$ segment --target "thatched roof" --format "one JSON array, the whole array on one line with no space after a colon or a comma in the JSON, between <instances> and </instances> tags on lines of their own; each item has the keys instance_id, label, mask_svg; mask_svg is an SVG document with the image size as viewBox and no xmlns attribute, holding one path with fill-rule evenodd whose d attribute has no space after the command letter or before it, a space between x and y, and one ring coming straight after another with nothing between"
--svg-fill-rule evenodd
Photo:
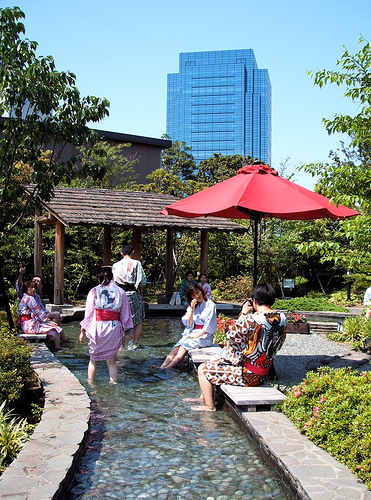
<instances>
[{"instance_id":1,"label":"thatched roof","mask_svg":"<svg viewBox=\"0 0 371 500\"><path fill-rule=\"evenodd\" d=\"M105 189L57 188L55 190L55 195L50 202L42 202L42 206L48 211L50 216L54 217L66 226L75 225L98 226L106 226L126 228L161 229L190 230L196 231L201 230L231 232L245 232L247 228L238 224L234 223L227 219L217 218L183 218L175 216L166 216L159 213L164 207L178 200L175 196L154 193L130 191L116 191Z\"/></svg>"}]
</instances>

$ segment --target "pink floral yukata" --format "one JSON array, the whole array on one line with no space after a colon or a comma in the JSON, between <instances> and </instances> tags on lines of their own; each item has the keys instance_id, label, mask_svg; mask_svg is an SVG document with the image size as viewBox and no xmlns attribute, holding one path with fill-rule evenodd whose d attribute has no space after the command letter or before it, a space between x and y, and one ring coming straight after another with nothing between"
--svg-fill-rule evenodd
<instances>
[{"instance_id":1,"label":"pink floral yukata","mask_svg":"<svg viewBox=\"0 0 371 500\"><path fill-rule=\"evenodd\" d=\"M63 329L56 324L48 319L48 313L43 310L41 306L37 304L36 300L31 296L24 293L18 307L18 313L20 321L20 325L21 329L24 333L33 334L41 333L46 334L53 340L57 331L59 334Z\"/></svg>"},{"instance_id":2,"label":"pink floral yukata","mask_svg":"<svg viewBox=\"0 0 371 500\"><path fill-rule=\"evenodd\" d=\"M241 314L235 324L229 327L227 346L223 348L220 359L206 362L203 371L208 381L215 385L228 384L242 386L256 386L261 384L268 373L275 354L281 347L286 337L286 319L284 314L276 312L268 313L255 313L245 315Z\"/></svg>"},{"instance_id":3,"label":"pink floral yukata","mask_svg":"<svg viewBox=\"0 0 371 500\"><path fill-rule=\"evenodd\" d=\"M100 361L114 358L121 347L124 336L126 330L133 327L132 319L129 302L126 293L112 281L106 286L98 285L91 290L87 296L85 314L84 320L80 323L81 327L85 329L85 334L88 340L90 359L93 361Z\"/></svg>"},{"instance_id":4,"label":"pink floral yukata","mask_svg":"<svg viewBox=\"0 0 371 500\"><path fill-rule=\"evenodd\" d=\"M212 299L212 293L210 285L207 283L202 284L201 282L197 283L202 287L204 292L207 299Z\"/></svg>"}]
</instances>

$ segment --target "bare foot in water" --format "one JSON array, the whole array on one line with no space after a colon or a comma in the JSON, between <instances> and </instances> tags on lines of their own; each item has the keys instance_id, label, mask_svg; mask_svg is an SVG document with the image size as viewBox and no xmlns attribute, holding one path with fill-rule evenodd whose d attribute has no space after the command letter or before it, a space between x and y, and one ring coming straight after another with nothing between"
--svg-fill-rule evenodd
<instances>
[{"instance_id":1,"label":"bare foot in water","mask_svg":"<svg viewBox=\"0 0 371 500\"><path fill-rule=\"evenodd\" d=\"M211 408L211 407L204 405L206 406L203 406L191 407L191 410L201 412L201 411L210 412L215 412L216 410L215 406L214 408Z\"/></svg>"},{"instance_id":2,"label":"bare foot in water","mask_svg":"<svg viewBox=\"0 0 371 500\"><path fill-rule=\"evenodd\" d=\"M167 368L159 366L155 365L152 365L152 368L160 370L163 370Z\"/></svg>"}]
</instances>

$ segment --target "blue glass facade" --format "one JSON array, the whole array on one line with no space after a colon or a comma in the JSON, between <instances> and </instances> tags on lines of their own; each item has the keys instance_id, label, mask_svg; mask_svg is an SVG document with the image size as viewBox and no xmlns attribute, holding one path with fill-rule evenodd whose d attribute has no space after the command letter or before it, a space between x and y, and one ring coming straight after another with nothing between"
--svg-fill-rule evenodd
<instances>
[{"instance_id":1,"label":"blue glass facade","mask_svg":"<svg viewBox=\"0 0 371 500\"><path fill-rule=\"evenodd\" d=\"M237 50L181 53L179 57L179 73L167 75L167 124L166 133L173 140L183 141L192 147L192 152L197 163L218 153L225 155L239 154L252 157L269 164L271 163L271 86L268 71L264 69L258 69L253 49Z\"/></svg>"}]
</instances>

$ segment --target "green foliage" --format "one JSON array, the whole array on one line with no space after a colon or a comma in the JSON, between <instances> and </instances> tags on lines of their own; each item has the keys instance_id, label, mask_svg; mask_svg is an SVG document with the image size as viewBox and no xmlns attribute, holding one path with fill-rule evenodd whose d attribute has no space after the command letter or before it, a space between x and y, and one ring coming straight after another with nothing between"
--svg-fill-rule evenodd
<instances>
[{"instance_id":1,"label":"green foliage","mask_svg":"<svg viewBox=\"0 0 371 500\"><path fill-rule=\"evenodd\" d=\"M336 305L332 303L326 298L317 298L299 297L295 297L288 300L275 299L274 308L280 310L285 310L293 313L297 311L326 311L345 312L349 311L344 307Z\"/></svg>"},{"instance_id":2,"label":"green foliage","mask_svg":"<svg viewBox=\"0 0 371 500\"><path fill-rule=\"evenodd\" d=\"M196 180L204 185L204 187L207 187L227 179L237 174L237 171L245 165L252 164L254 160L249 156L245 158L240 155L235 155L233 156L229 155L223 156L217 152L212 157L206 160L200 162L196 176Z\"/></svg>"},{"instance_id":3,"label":"green foliage","mask_svg":"<svg viewBox=\"0 0 371 500\"><path fill-rule=\"evenodd\" d=\"M335 457L335 459L344 464L358 477L364 481L369 488L371 488L371 460L370 456L371 436L370 420L371 414L371 372L365 372L359 373L348 368L334 369L324 367L319 369L318 373L308 372L305 380L298 386L294 386L287 394L287 398L281 407L284 414L312 441Z\"/></svg>"},{"instance_id":4,"label":"green foliage","mask_svg":"<svg viewBox=\"0 0 371 500\"><path fill-rule=\"evenodd\" d=\"M56 70L52 56L40 57L36 55L37 43L21 37L25 32L24 25L19 20L25 18L24 13L17 7L0 9L0 115L7 114L10 118L5 121L3 133L0 142L0 238L20 221L25 213L31 213L39 198L48 201L52 195L54 187L62 182L70 183L73 178L91 176L97 179L105 173L99 165L91 164L80 165L78 156L73 156L64 161L61 157L67 143L77 147L94 144L99 136L86 125L92 122L96 122L108 115L109 101L92 96L82 97L75 85L76 76L71 72L60 72ZM24 169L27 165L27 177L34 187L30 192L25 193L23 185L25 180ZM49 156L45 158L45 150L49 150Z\"/></svg>"},{"instance_id":5,"label":"green foliage","mask_svg":"<svg viewBox=\"0 0 371 500\"><path fill-rule=\"evenodd\" d=\"M213 283L212 292L214 299L219 300L234 301L239 302L243 302L250 296L253 285L253 281L252 277L248 276L232 276L227 278L223 281L217 281Z\"/></svg>"},{"instance_id":6,"label":"green foliage","mask_svg":"<svg viewBox=\"0 0 371 500\"><path fill-rule=\"evenodd\" d=\"M0 406L0 473L2 473L9 464L14 460L24 444L28 439L33 427L28 424L26 419L19 419L13 416L13 411L5 411L6 402L4 401Z\"/></svg>"},{"instance_id":7,"label":"green foliage","mask_svg":"<svg viewBox=\"0 0 371 500\"><path fill-rule=\"evenodd\" d=\"M187 180L193 179L196 168L196 164L193 156L191 147L187 146L185 142L178 141L174 141L171 147L162 151L162 168L169 174L177 177L184 181ZM170 139L165 133L161 139Z\"/></svg>"},{"instance_id":8,"label":"green foliage","mask_svg":"<svg viewBox=\"0 0 371 500\"><path fill-rule=\"evenodd\" d=\"M344 342L349 343L351 348L357 350L361 350L363 347L363 340L366 338L371 338L371 320L364 315L359 315L355 316L346 317L343 323L341 331L328 333L328 339L338 342Z\"/></svg>"},{"instance_id":9,"label":"green foliage","mask_svg":"<svg viewBox=\"0 0 371 500\"><path fill-rule=\"evenodd\" d=\"M356 295L355 293L351 293L350 296L350 300L348 300L348 292L344 290L339 290L339 291L331 293L331 294L328 300L332 303L336 305L342 305L346 304L347 307L350 307L358 305L361 300L361 297ZM362 292L364 292L365 288L362 288ZM353 292L354 290L354 285L353 287Z\"/></svg>"},{"instance_id":10,"label":"green foliage","mask_svg":"<svg viewBox=\"0 0 371 500\"><path fill-rule=\"evenodd\" d=\"M29 360L30 351L28 346L25 341L15 336L15 332L10 330L7 322L6 315L3 311L0 311L0 402L6 401L13 402L17 400L21 397L22 391L28 379L33 376L33 372Z\"/></svg>"},{"instance_id":11,"label":"green foliage","mask_svg":"<svg viewBox=\"0 0 371 500\"><path fill-rule=\"evenodd\" d=\"M91 175L86 177L74 180L70 183L72 187L92 188L96 187L99 188L119 190L128 190L132 188L134 184L135 173L134 166L139 160L135 154L129 157L125 156L125 148L130 147L130 144L112 144L101 139L91 148L84 146L80 147L80 151L83 165L97 166L102 171L106 171L105 177L97 179Z\"/></svg>"},{"instance_id":12,"label":"green foliage","mask_svg":"<svg viewBox=\"0 0 371 500\"><path fill-rule=\"evenodd\" d=\"M327 84L345 85L346 89L343 97L349 97L352 101L358 105L359 113L354 117L347 115L336 115L333 120L323 119L327 130L329 134L338 132L347 134L351 137L353 146L356 146L368 151L371 149L370 123L371 113L371 76L370 72L371 62L371 45L361 36L358 43L364 45L356 54L352 55L344 48L343 54L337 62L337 66L341 67L340 71L325 70L321 69L314 74L309 71L309 75L314 78L314 84L321 87Z\"/></svg>"}]
</instances>

